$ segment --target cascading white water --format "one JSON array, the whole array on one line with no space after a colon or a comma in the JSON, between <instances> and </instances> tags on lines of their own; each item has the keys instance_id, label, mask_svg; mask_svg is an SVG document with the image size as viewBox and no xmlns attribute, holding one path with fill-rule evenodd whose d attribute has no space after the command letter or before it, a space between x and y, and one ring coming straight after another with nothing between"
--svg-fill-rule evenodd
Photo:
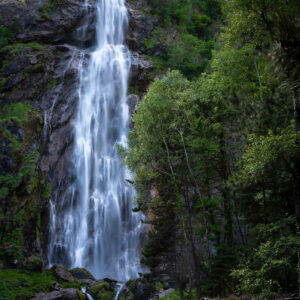
<instances>
[{"instance_id":1,"label":"cascading white water","mask_svg":"<svg viewBox=\"0 0 300 300\"><path fill-rule=\"evenodd\" d=\"M126 99L129 72L130 68L130 52L124 44L124 34L128 21L127 11L124 0L96 0L97 18L96 32L97 36L96 46L88 55L90 56L88 66L84 67L82 62L86 54L83 50L80 71L79 102L77 118L75 124L75 139L74 162L76 179L68 195L62 199L52 199L51 206L50 243L49 256L50 264L60 262L71 267L85 267L97 278L109 277L119 280L126 280L137 277L141 270L139 260L139 236L141 229L140 215L132 212L132 200L134 196L134 188L125 180L131 177L125 166L121 165L116 148L117 143L126 145L128 128L130 120L129 108Z\"/></svg>"}]
</instances>

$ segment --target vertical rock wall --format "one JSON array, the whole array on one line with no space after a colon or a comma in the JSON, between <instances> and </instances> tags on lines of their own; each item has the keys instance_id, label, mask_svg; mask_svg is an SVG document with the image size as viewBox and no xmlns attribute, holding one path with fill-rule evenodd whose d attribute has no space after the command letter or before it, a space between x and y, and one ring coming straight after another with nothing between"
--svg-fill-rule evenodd
<instances>
[{"instance_id":1,"label":"vertical rock wall","mask_svg":"<svg viewBox=\"0 0 300 300\"><path fill-rule=\"evenodd\" d=\"M78 100L78 66L80 59L79 49L91 47L94 41L94 10L92 1L86 8L81 0L50 0L46 1L34 0L11 1L7 0L0 3L0 260L8 265L21 264L26 256L37 255L46 258L48 238L49 210L49 197L59 199L61 192L66 190L72 181L73 124ZM131 89L138 95L130 95L127 101L131 101L132 111L136 108L139 97L144 93L152 77L153 65L143 54L142 39L150 35L156 20L150 16L141 13L138 3L129 3L130 25L127 41L133 53L132 58ZM89 20L89 26L83 30L86 18Z\"/></svg>"}]
</instances>

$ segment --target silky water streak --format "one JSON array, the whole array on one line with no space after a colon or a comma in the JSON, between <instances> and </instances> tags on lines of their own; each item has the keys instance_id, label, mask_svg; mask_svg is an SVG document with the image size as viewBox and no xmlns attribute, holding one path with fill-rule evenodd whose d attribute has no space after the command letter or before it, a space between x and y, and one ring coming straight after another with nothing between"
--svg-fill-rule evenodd
<instances>
[{"instance_id":1,"label":"silky water streak","mask_svg":"<svg viewBox=\"0 0 300 300\"><path fill-rule=\"evenodd\" d=\"M135 193L134 188L125 180L130 178L130 174L125 166L121 164L116 148L116 144L127 145L127 135L130 119L129 107L126 99L129 73L130 69L130 52L124 44L124 34L127 28L128 19L126 6L123 0L96 0L97 23L96 28L97 40L96 45L88 54L90 59L86 67L82 62L80 69L79 104L77 117L74 126L75 130L74 171L76 178L68 197L51 200L50 244L49 255L50 264L61 262L70 267L83 267L89 270L97 279L107 277L119 280L126 280L137 277L141 269L139 259L139 245L141 229L141 215L132 211L132 203ZM83 61L87 53L83 51L81 55Z\"/></svg>"}]
</instances>

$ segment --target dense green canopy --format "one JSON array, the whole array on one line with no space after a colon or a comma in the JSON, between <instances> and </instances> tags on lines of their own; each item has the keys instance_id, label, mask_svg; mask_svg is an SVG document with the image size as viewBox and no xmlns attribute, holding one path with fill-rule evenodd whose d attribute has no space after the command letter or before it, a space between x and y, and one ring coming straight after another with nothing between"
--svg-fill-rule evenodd
<instances>
[{"instance_id":1,"label":"dense green canopy","mask_svg":"<svg viewBox=\"0 0 300 300\"><path fill-rule=\"evenodd\" d=\"M151 39L144 42L150 48L165 47L166 53L155 60L165 76L153 82L133 118L134 127L130 133L129 149L119 149L124 161L135 174L138 207L150 217L148 222L153 225L144 252L144 260L154 272L168 272L182 290L186 286L196 287L198 295L207 296L227 295L233 292L271 300L277 294L299 292L300 268L300 229L300 153L298 123L299 114L300 18L300 2L295 0L281 0L177 1L165 1L159 5L154 1L150 0L154 12L161 20ZM171 31L177 35L175 40L163 40L163 36Z\"/></svg>"}]
</instances>

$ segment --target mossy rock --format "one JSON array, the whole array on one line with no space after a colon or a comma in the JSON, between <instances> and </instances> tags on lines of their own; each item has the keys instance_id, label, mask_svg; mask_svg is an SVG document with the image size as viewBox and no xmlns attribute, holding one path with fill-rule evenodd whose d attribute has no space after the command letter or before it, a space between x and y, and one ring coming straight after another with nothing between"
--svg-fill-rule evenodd
<instances>
[{"instance_id":1,"label":"mossy rock","mask_svg":"<svg viewBox=\"0 0 300 300\"><path fill-rule=\"evenodd\" d=\"M158 291L162 291L163 289L163 285L160 281L156 281L158 282L155 282L155 290Z\"/></svg>"},{"instance_id":2,"label":"mossy rock","mask_svg":"<svg viewBox=\"0 0 300 300\"><path fill-rule=\"evenodd\" d=\"M130 279L128 282L128 286L130 290L133 290L135 288L136 282L138 280L134 279Z\"/></svg>"},{"instance_id":3,"label":"mossy rock","mask_svg":"<svg viewBox=\"0 0 300 300\"><path fill-rule=\"evenodd\" d=\"M73 268L75 269L71 269L70 272L73 276L74 277L78 279L88 279L95 280L94 276L88 271L86 269L82 268Z\"/></svg>"},{"instance_id":4,"label":"mossy rock","mask_svg":"<svg viewBox=\"0 0 300 300\"><path fill-rule=\"evenodd\" d=\"M110 288L110 286L108 282L104 281L101 282L93 286L92 285L91 292L92 293L97 293L101 290L109 290Z\"/></svg>"},{"instance_id":5,"label":"mossy rock","mask_svg":"<svg viewBox=\"0 0 300 300\"><path fill-rule=\"evenodd\" d=\"M77 295L80 300L87 300L88 299L86 295L79 291L77 291Z\"/></svg>"},{"instance_id":6,"label":"mossy rock","mask_svg":"<svg viewBox=\"0 0 300 300\"><path fill-rule=\"evenodd\" d=\"M110 291L103 291L105 292L98 293L97 298L96 296L96 300L110 300L114 299L114 292Z\"/></svg>"},{"instance_id":7,"label":"mossy rock","mask_svg":"<svg viewBox=\"0 0 300 300\"><path fill-rule=\"evenodd\" d=\"M42 272L44 264L42 258L36 256L32 256L26 259L25 260L22 267L27 270L32 271L37 271Z\"/></svg>"},{"instance_id":8,"label":"mossy rock","mask_svg":"<svg viewBox=\"0 0 300 300\"><path fill-rule=\"evenodd\" d=\"M105 292L109 292L109 293L111 297L113 293L110 289L110 285L107 281L103 281L97 284L96 284L90 288L89 292L93 297L94 299L98 300L98 299L102 300L103 299L107 299L102 297L107 297L108 293ZM108 299L113 299L113 297L109 298Z\"/></svg>"},{"instance_id":9,"label":"mossy rock","mask_svg":"<svg viewBox=\"0 0 300 300\"><path fill-rule=\"evenodd\" d=\"M69 283L74 283L75 281L74 277L72 275L63 265L59 264L56 264L52 266L51 270L54 276L58 277L59 278L64 281L68 282Z\"/></svg>"}]
</instances>

